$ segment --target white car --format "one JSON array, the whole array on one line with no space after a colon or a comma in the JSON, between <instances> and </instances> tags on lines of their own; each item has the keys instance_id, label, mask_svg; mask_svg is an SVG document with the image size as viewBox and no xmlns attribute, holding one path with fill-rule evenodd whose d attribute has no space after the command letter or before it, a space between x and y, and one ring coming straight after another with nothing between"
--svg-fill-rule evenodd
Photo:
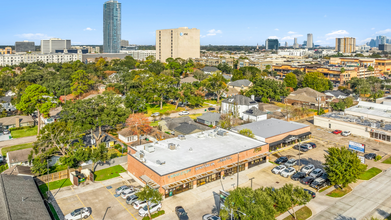
<instances>
[{"instance_id":1,"label":"white car","mask_svg":"<svg viewBox=\"0 0 391 220\"><path fill-rule=\"evenodd\" d=\"M124 185L119 187L116 189L116 194L120 194L124 191L128 189L133 189L133 186L128 186Z\"/></svg>"},{"instance_id":2,"label":"white car","mask_svg":"<svg viewBox=\"0 0 391 220\"><path fill-rule=\"evenodd\" d=\"M89 209L85 207L83 208L81 208L77 209L65 216L65 220L76 220L83 219L81 218L87 219L90 215L91 214Z\"/></svg>"},{"instance_id":3,"label":"white car","mask_svg":"<svg viewBox=\"0 0 391 220\"><path fill-rule=\"evenodd\" d=\"M161 207L162 209L162 204L160 203L158 204L154 204L150 205L149 210L150 208L150 213L154 213L155 212L160 211ZM146 204L145 206L140 209L139 210L139 214L142 218L143 217L148 215L148 208Z\"/></svg>"},{"instance_id":4,"label":"white car","mask_svg":"<svg viewBox=\"0 0 391 220\"><path fill-rule=\"evenodd\" d=\"M161 114L158 112L154 113L151 115L151 117L155 116L159 116Z\"/></svg>"},{"instance_id":5,"label":"white car","mask_svg":"<svg viewBox=\"0 0 391 220\"><path fill-rule=\"evenodd\" d=\"M303 146L306 146L309 150L313 149L312 145L310 144L303 144Z\"/></svg>"},{"instance_id":6,"label":"white car","mask_svg":"<svg viewBox=\"0 0 391 220\"><path fill-rule=\"evenodd\" d=\"M134 189L128 189L124 190L121 194L121 196L124 200L125 199L130 196L136 193L137 191Z\"/></svg>"},{"instance_id":7,"label":"white car","mask_svg":"<svg viewBox=\"0 0 391 220\"><path fill-rule=\"evenodd\" d=\"M283 177L287 178L292 175L296 172L295 168L291 167L290 167L288 168L287 168L282 171L281 171L280 175Z\"/></svg>"},{"instance_id":8,"label":"white car","mask_svg":"<svg viewBox=\"0 0 391 220\"><path fill-rule=\"evenodd\" d=\"M340 134L343 136L347 136L351 135L351 132L349 131L344 131Z\"/></svg>"},{"instance_id":9,"label":"white car","mask_svg":"<svg viewBox=\"0 0 391 220\"><path fill-rule=\"evenodd\" d=\"M142 201L138 200L133 203L133 207L138 210L147 204L147 202L146 201Z\"/></svg>"},{"instance_id":10,"label":"white car","mask_svg":"<svg viewBox=\"0 0 391 220\"><path fill-rule=\"evenodd\" d=\"M316 178L321 176L324 172L322 169L318 168L314 170L308 175L315 178Z\"/></svg>"},{"instance_id":11,"label":"white car","mask_svg":"<svg viewBox=\"0 0 391 220\"><path fill-rule=\"evenodd\" d=\"M178 115L189 115L189 112L187 111L183 111L178 113L180 114Z\"/></svg>"},{"instance_id":12,"label":"white car","mask_svg":"<svg viewBox=\"0 0 391 220\"><path fill-rule=\"evenodd\" d=\"M280 165L278 166L273 168L271 172L275 174L278 174L285 169L286 169L286 166L284 165Z\"/></svg>"},{"instance_id":13,"label":"white car","mask_svg":"<svg viewBox=\"0 0 391 220\"><path fill-rule=\"evenodd\" d=\"M221 218L217 216L210 214L205 214L202 219L203 220L221 220Z\"/></svg>"},{"instance_id":14,"label":"white car","mask_svg":"<svg viewBox=\"0 0 391 220\"><path fill-rule=\"evenodd\" d=\"M303 172L307 174L311 173L315 168L315 166L311 164L309 164L305 166L301 169L301 172Z\"/></svg>"}]
</instances>

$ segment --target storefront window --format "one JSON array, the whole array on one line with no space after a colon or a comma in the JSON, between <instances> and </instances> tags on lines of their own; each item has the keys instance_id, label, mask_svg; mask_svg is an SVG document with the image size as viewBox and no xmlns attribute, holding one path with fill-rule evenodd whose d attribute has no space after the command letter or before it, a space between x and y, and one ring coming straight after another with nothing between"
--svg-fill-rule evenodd
<instances>
[{"instance_id":1,"label":"storefront window","mask_svg":"<svg viewBox=\"0 0 391 220\"><path fill-rule=\"evenodd\" d=\"M190 182L186 183L177 187L169 189L170 190L166 190L165 195L165 197L169 197L180 193L183 192L184 192L193 188L193 182Z\"/></svg>"},{"instance_id":2,"label":"storefront window","mask_svg":"<svg viewBox=\"0 0 391 220\"><path fill-rule=\"evenodd\" d=\"M252 161L248 163L248 168L250 168L256 166L260 164L262 164L266 162L266 157L263 157Z\"/></svg>"},{"instance_id":3,"label":"storefront window","mask_svg":"<svg viewBox=\"0 0 391 220\"><path fill-rule=\"evenodd\" d=\"M201 186L207 183L215 181L220 179L221 177L221 173L216 173L214 174L213 174L203 178L197 180L197 186Z\"/></svg>"},{"instance_id":4,"label":"storefront window","mask_svg":"<svg viewBox=\"0 0 391 220\"><path fill-rule=\"evenodd\" d=\"M224 173L225 176L229 176L237 173L237 168L238 168L236 165L235 167L225 170ZM245 169L245 164L243 164L239 166L239 172L242 171L246 170Z\"/></svg>"}]
</instances>

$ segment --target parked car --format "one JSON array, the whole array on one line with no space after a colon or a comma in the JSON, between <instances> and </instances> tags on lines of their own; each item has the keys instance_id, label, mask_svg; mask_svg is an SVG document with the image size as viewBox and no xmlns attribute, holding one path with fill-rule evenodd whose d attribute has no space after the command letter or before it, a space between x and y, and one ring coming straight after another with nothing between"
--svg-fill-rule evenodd
<instances>
[{"instance_id":1,"label":"parked car","mask_svg":"<svg viewBox=\"0 0 391 220\"><path fill-rule=\"evenodd\" d=\"M311 148L316 148L317 147L315 143L311 142L309 142L307 143L313 147Z\"/></svg>"},{"instance_id":2,"label":"parked car","mask_svg":"<svg viewBox=\"0 0 391 220\"><path fill-rule=\"evenodd\" d=\"M4 159L2 155L0 155L0 163L3 163Z\"/></svg>"},{"instance_id":3,"label":"parked car","mask_svg":"<svg viewBox=\"0 0 391 220\"><path fill-rule=\"evenodd\" d=\"M151 204L149 207L150 213L154 213L155 212L160 211L161 207L162 209L162 204L160 203L158 204ZM139 209L139 215L142 217L144 217L148 215L148 208L146 204L143 208Z\"/></svg>"},{"instance_id":4,"label":"parked car","mask_svg":"<svg viewBox=\"0 0 391 220\"><path fill-rule=\"evenodd\" d=\"M153 113L151 116L151 117L156 116L156 117L161 115L160 114L159 112L155 112L157 113Z\"/></svg>"},{"instance_id":5,"label":"parked car","mask_svg":"<svg viewBox=\"0 0 391 220\"><path fill-rule=\"evenodd\" d=\"M85 207L83 208L81 208L77 209L65 216L65 220L78 220L83 218L86 219L90 216L91 212L90 212L89 208Z\"/></svg>"},{"instance_id":6,"label":"parked car","mask_svg":"<svg viewBox=\"0 0 391 220\"><path fill-rule=\"evenodd\" d=\"M138 196L137 196L135 194L128 196L126 199L126 203L129 205L134 205L132 204L138 200Z\"/></svg>"},{"instance_id":7,"label":"parked car","mask_svg":"<svg viewBox=\"0 0 391 220\"><path fill-rule=\"evenodd\" d=\"M131 188L133 188L131 185L131 187L124 185L119 187L116 189L116 194L121 194L122 192Z\"/></svg>"},{"instance_id":8,"label":"parked car","mask_svg":"<svg viewBox=\"0 0 391 220\"><path fill-rule=\"evenodd\" d=\"M319 177L324 173L322 169L318 168L314 170L308 175L315 178Z\"/></svg>"},{"instance_id":9,"label":"parked car","mask_svg":"<svg viewBox=\"0 0 391 220\"><path fill-rule=\"evenodd\" d=\"M288 158L286 157L280 157L274 162L277 164L283 164L287 162L288 160Z\"/></svg>"},{"instance_id":10,"label":"parked car","mask_svg":"<svg viewBox=\"0 0 391 220\"><path fill-rule=\"evenodd\" d=\"M209 214L205 214L202 218L202 220L221 220L221 218L215 215Z\"/></svg>"},{"instance_id":11,"label":"parked car","mask_svg":"<svg viewBox=\"0 0 391 220\"><path fill-rule=\"evenodd\" d=\"M181 102L179 104L178 102L178 107L185 107L185 104Z\"/></svg>"},{"instance_id":12,"label":"parked car","mask_svg":"<svg viewBox=\"0 0 391 220\"><path fill-rule=\"evenodd\" d=\"M322 178L318 177L320 178L316 178L310 185L310 187L318 189L320 189L330 184L329 180Z\"/></svg>"},{"instance_id":13,"label":"parked car","mask_svg":"<svg viewBox=\"0 0 391 220\"><path fill-rule=\"evenodd\" d=\"M185 210L182 206L178 206L175 208L175 212L178 217L179 220L188 220L189 218Z\"/></svg>"},{"instance_id":14,"label":"parked car","mask_svg":"<svg viewBox=\"0 0 391 220\"><path fill-rule=\"evenodd\" d=\"M4 130L3 133L5 135L10 134L10 131L8 130Z\"/></svg>"},{"instance_id":15,"label":"parked car","mask_svg":"<svg viewBox=\"0 0 391 220\"><path fill-rule=\"evenodd\" d=\"M375 159L377 155L374 153L369 153L364 155L365 159L367 159L371 160Z\"/></svg>"},{"instance_id":16,"label":"parked car","mask_svg":"<svg viewBox=\"0 0 391 220\"><path fill-rule=\"evenodd\" d=\"M301 180L301 179L305 178L307 174L304 172L296 172L296 173L292 175L291 179L295 181Z\"/></svg>"},{"instance_id":17,"label":"parked car","mask_svg":"<svg viewBox=\"0 0 391 220\"><path fill-rule=\"evenodd\" d=\"M217 110L213 107L209 107L208 110L208 111L212 111Z\"/></svg>"},{"instance_id":18,"label":"parked car","mask_svg":"<svg viewBox=\"0 0 391 220\"><path fill-rule=\"evenodd\" d=\"M306 177L301 180L300 179L300 183L305 184L303 185L308 185L316 178L309 176Z\"/></svg>"},{"instance_id":19,"label":"parked car","mask_svg":"<svg viewBox=\"0 0 391 220\"><path fill-rule=\"evenodd\" d=\"M285 165L280 165L278 166L273 168L271 171L273 174L278 174L282 172L280 171L282 171L287 168L286 167Z\"/></svg>"},{"instance_id":20,"label":"parked car","mask_svg":"<svg viewBox=\"0 0 391 220\"><path fill-rule=\"evenodd\" d=\"M307 145L296 145L292 148L299 150L303 152L307 152L309 149Z\"/></svg>"},{"instance_id":21,"label":"parked car","mask_svg":"<svg viewBox=\"0 0 391 220\"><path fill-rule=\"evenodd\" d=\"M292 167L296 165L297 164L297 160L293 158L291 159L289 159L284 165L287 167Z\"/></svg>"},{"instance_id":22,"label":"parked car","mask_svg":"<svg viewBox=\"0 0 391 220\"><path fill-rule=\"evenodd\" d=\"M142 208L145 204L146 206L147 201L143 200L145 201L142 201L138 200L133 203L133 207L138 210L138 209Z\"/></svg>"},{"instance_id":23,"label":"parked car","mask_svg":"<svg viewBox=\"0 0 391 220\"><path fill-rule=\"evenodd\" d=\"M327 180L328 180L328 175L325 171L319 178L321 178Z\"/></svg>"},{"instance_id":24,"label":"parked car","mask_svg":"<svg viewBox=\"0 0 391 220\"><path fill-rule=\"evenodd\" d=\"M124 199L128 198L127 197L132 195L136 193L137 191L134 189L129 189L127 190L126 190L121 193L121 197Z\"/></svg>"},{"instance_id":25,"label":"parked car","mask_svg":"<svg viewBox=\"0 0 391 220\"><path fill-rule=\"evenodd\" d=\"M340 130L335 130L331 133L335 134L339 134L343 132Z\"/></svg>"},{"instance_id":26,"label":"parked car","mask_svg":"<svg viewBox=\"0 0 391 220\"><path fill-rule=\"evenodd\" d=\"M180 114L178 115L189 115L189 112L187 111L183 111L178 113Z\"/></svg>"},{"instance_id":27,"label":"parked car","mask_svg":"<svg viewBox=\"0 0 391 220\"><path fill-rule=\"evenodd\" d=\"M296 172L295 168L291 167L290 167L288 168L287 168L282 171L281 171L280 175L283 177L287 178L292 175Z\"/></svg>"},{"instance_id":28,"label":"parked car","mask_svg":"<svg viewBox=\"0 0 391 220\"><path fill-rule=\"evenodd\" d=\"M312 190L305 189L303 190L307 192L313 197L311 198L315 198L316 197L316 193L311 191Z\"/></svg>"},{"instance_id":29,"label":"parked car","mask_svg":"<svg viewBox=\"0 0 391 220\"><path fill-rule=\"evenodd\" d=\"M340 134L343 136L347 136L351 135L351 132L349 131L344 131Z\"/></svg>"},{"instance_id":30,"label":"parked car","mask_svg":"<svg viewBox=\"0 0 391 220\"><path fill-rule=\"evenodd\" d=\"M311 164L309 164L305 166L301 169L301 172L303 172L307 174L311 173L315 168L315 166Z\"/></svg>"}]
</instances>

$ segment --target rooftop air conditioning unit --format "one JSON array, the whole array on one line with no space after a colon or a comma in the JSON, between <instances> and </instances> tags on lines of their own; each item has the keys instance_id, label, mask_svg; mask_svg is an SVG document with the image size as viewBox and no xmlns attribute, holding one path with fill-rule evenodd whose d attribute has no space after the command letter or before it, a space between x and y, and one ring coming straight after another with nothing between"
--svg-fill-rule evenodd
<instances>
[{"instance_id":1,"label":"rooftop air conditioning unit","mask_svg":"<svg viewBox=\"0 0 391 220\"><path fill-rule=\"evenodd\" d=\"M186 140L186 137L183 135L178 135L178 138L181 140Z\"/></svg>"},{"instance_id":2,"label":"rooftop air conditioning unit","mask_svg":"<svg viewBox=\"0 0 391 220\"><path fill-rule=\"evenodd\" d=\"M147 144L149 145L144 145L144 150L150 153L154 152L155 150L154 146L151 144Z\"/></svg>"},{"instance_id":3,"label":"rooftop air conditioning unit","mask_svg":"<svg viewBox=\"0 0 391 220\"><path fill-rule=\"evenodd\" d=\"M146 163L148 161L144 158L142 158L141 161L142 163Z\"/></svg>"},{"instance_id":4,"label":"rooftop air conditioning unit","mask_svg":"<svg viewBox=\"0 0 391 220\"><path fill-rule=\"evenodd\" d=\"M217 132L217 135L222 136L227 136L228 132L221 130Z\"/></svg>"},{"instance_id":5,"label":"rooftop air conditioning unit","mask_svg":"<svg viewBox=\"0 0 391 220\"><path fill-rule=\"evenodd\" d=\"M168 149L172 150L176 150L177 147L176 146L174 143L169 143L168 145Z\"/></svg>"},{"instance_id":6,"label":"rooftop air conditioning unit","mask_svg":"<svg viewBox=\"0 0 391 220\"><path fill-rule=\"evenodd\" d=\"M205 138L205 134L203 133L200 134L196 137L201 138Z\"/></svg>"},{"instance_id":7,"label":"rooftop air conditioning unit","mask_svg":"<svg viewBox=\"0 0 391 220\"><path fill-rule=\"evenodd\" d=\"M159 165L164 165L165 163L165 161L156 160L156 163Z\"/></svg>"}]
</instances>

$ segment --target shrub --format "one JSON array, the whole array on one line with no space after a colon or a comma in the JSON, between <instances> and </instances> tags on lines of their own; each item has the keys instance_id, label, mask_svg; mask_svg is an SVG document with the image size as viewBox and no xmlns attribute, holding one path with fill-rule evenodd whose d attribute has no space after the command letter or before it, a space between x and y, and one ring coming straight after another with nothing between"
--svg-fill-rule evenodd
<instances>
[{"instance_id":1,"label":"shrub","mask_svg":"<svg viewBox=\"0 0 391 220\"><path fill-rule=\"evenodd\" d=\"M213 125L209 125L208 127L213 128Z\"/></svg>"},{"instance_id":2,"label":"shrub","mask_svg":"<svg viewBox=\"0 0 391 220\"><path fill-rule=\"evenodd\" d=\"M5 165L0 166L0 173L1 173L9 168L7 163L6 165L5 163Z\"/></svg>"},{"instance_id":3,"label":"shrub","mask_svg":"<svg viewBox=\"0 0 391 220\"><path fill-rule=\"evenodd\" d=\"M21 130L36 127L34 126L22 126L24 127L19 127L9 128L8 130L10 131Z\"/></svg>"},{"instance_id":4,"label":"shrub","mask_svg":"<svg viewBox=\"0 0 391 220\"><path fill-rule=\"evenodd\" d=\"M382 159L382 156L378 155L375 157L375 161L378 161Z\"/></svg>"},{"instance_id":5,"label":"shrub","mask_svg":"<svg viewBox=\"0 0 391 220\"><path fill-rule=\"evenodd\" d=\"M164 210L161 210L151 215L152 219L154 218L158 218L157 217L162 215L166 213L165 212ZM145 218L144 216L142 220L149 220L149 218L147 215Z\"/></svg>"},{"instance_id":6,"label":"shrub","mask_svg":"<svg viewBox=\"0 0 391 220\"><path fill-rule=\"evenodd\" d=\"M169 134L171 133L166 131L166 132L164 133Z\"/></svg>"}]
</instances>

